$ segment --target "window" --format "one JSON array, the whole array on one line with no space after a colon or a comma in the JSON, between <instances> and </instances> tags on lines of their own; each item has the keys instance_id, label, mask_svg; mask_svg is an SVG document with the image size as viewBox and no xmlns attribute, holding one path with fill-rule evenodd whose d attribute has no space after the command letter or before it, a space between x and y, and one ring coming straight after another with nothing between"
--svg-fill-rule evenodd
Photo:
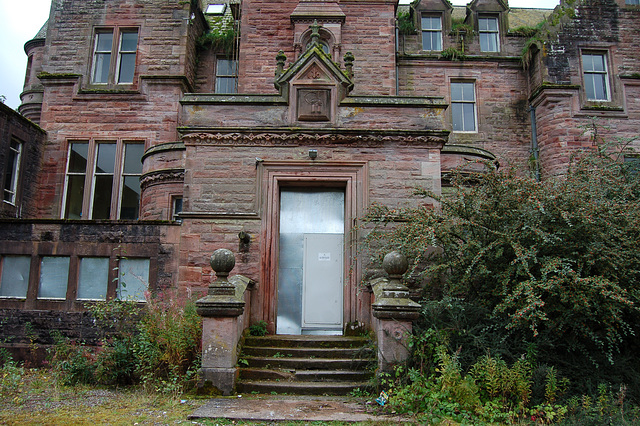
<instances>
[{"instance_id":1,"label":"window","mask_svg":"<svg viewBox=\"0 0 640 426\"><path fill-rule=\"evenodd\" d=\"M8 163L6 168L6 172L4 186L4 193L3 200L12 204L16 204L16 197L20 168L22 149L22 143L12 137L10 144L8 155Z\"/></svg>"},{"instance_id":2,"label":"window","mask_svg":"<svg viewBox=\"0 0 640 426\"><path fill-rule=\"evenodd\" d=\"M480 48L482 52L499 52L499 42L498 17L481 17L478 18L478 26L480 42Z\"/></svg>"},{"instance_id":3,"label":"window","mask_svg":"<svg viewBox=\"0 0 640 426\"><path fill-rule=\"evenodd\" d=\"M145 301L145 292L147 292L149 284L149 259L145 258L136 259L122 258L119 262L117 298L123 300Z\"/></svg>"},{"instance_id":4,"label":"window","mask_svg":"<svg viewBox=\"0 0 640 426\"><path fill-rule=\"evenodd\" d=\"M142 172L141 158L144 152L144 143L136 141L70 141L69 149L64 201L63 218L70 219L125 219L134 220L138 219L140 200L140 179Z\"/></svg>"},{"instance_id":5,"label":"window","mask_svg":"<svg viewBox=\"0 0 640 426\"><path fill-rule=\"evenodd\" d=\"M109 30L100 30L96 32L94 44L94 52L92 78L92 83L97 84L107 84L111 83L122 84L129 84L133 83L135 67L138 36L137 29L111 29Z\"/></svg>"},{"instance_id":6,"label":"window","mask_svg":"<svg viewBox=\"0 0 640 426\"><path fill-rule=\"evenodd\" d=\"M0 277L0 297L21 298L26 298L28 287L30 272L31 256L2 256L0 267L2 270Z\"/></svg>"},{"instance_id":7,"label":"window","mask_svg":"<svg viewBox=\"0 0 640 426\"><path fill-rule=\"evenodd\" d=\"M606 61L606 54L582 54L584 84L587 100L592 101L609 101L608 79Z\"/></svg>"},{"instance_id":8,"label":"window","mask_svg":"<svg viewBox=\"0 0 640 426\"><path fill-rule=\"evenodd\" d=\"M180 212L181 214L183 210L183 197L179 196L176 196L172 198L172 209L171 220L181 223L182 223L182 219L179 216Z\"/></svg>"},{"instance_id":9,"label":"window","mask_svg":"<svg viewBox=\"0 0 640 426\"><path fill-rule=\"evenodd\" d=\"M70 257L46 256L42 258L40 270L40 284L38 294L38 298L43 299L66 299L69 275Z\"/></svg>"},{"instance_id":10,"label":"window","mask_svg":"<svg viewBox=\"0 0 640 426\"><path fill-rule=\"evenodd\" d=\"M627 5L640 5L640 0L626 0L625 3Z\"/></svg>"},{"instance_id":11,"label":"window","mask_svg":"<svg viewBox=\"0 0 640 426\"><path fill-rule=\"evenodd\" d=\"M209 4L206 9L205 14L212 15L223 15L225 11L226 8L226 4Z\"/></svg>"},{"instance_id":12,"label":"window","mask_svg":"<svg viewBox=\"0 0 640 426\"><path fill-rule=\"evenodd\" d=\"M451 82L451 101L452 119L453 131L466 132L476 132L475 92L475 84L471 82Z\"/></svg>"},{"instance_id":13,"label":"window","mask_svg":"<svg viewBox=\"0 0 640 426\"><path fill-rule=\"evenodd\" d=\"M77 299L82 300L106 300L109 278L109 257L85 257L80 259Z\"/></svg>"},{"instance_id":14,"label":"window","mask_svg":"<svg viewBox=\"0 0 640 426\"><path fill-rule=\"evenodd\" d=\"M226 94L230 94L237 93L237 61L232 59L218 58L216 64L216 72L215 93Z\"/></svg>"},{"instance_id":15,"label":"window","mask_svg":"<svg viewBox=\"0 0 640 426\"><path fill-rule=\"evenodd\" d=\"M441 16L437 15L422 15L421 21L422 37L422 50L437 51L442 50L442 23Z\"/></svg>"}]
</instances>

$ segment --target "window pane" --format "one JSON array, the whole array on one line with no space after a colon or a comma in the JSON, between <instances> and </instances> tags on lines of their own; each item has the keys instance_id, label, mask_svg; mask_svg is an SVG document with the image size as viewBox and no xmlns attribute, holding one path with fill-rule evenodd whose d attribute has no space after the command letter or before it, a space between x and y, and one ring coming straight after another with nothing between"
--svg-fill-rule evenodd
<instances>
[{"instance_id":1,"label":"window pane","mask_svg":"<svg viewBox=\"0 0 640 426\"><path fill-rule=\"evenodd\" d=\"M126 176L123 183L121 204L120 219L129 219L134 220L138 219L140 199L140 176Z\"/></svg>"},{"instance_id":2,"label":"window pane","mask_svg":"<svg viewBox=\"0 0 640 426\"><path fill-rule=\"evenodd\" d=\"M451 107L452 109L452 123L454 131L464 131L463 120L463 110L462 108L463 104L459 103L452 103Z\"/></svg>"},{"instance_id":3,"label":"window pane","mask_svg":"<svg viewBox=\"0 0 640 426\"><path fill-rule=\"evenodd\" d=\"M101 53L95 55L95 63L94 65L95 69L93 81L95 83L108 83L108 79L110 66L111 53Z\"/></svg>"},{"instance_id":4,"label":"window pane","mask_svg":"<svg viewBox=\"0 0 640 426\"><path fill-rule=\"evenodd\" d=\"M422 29L425 30L440 30L441 28L441 19L438 17L422 17Z\"/></svg>"},{"instance_id":5,"label":"window pane","mask_svg":"<svg viewBox=\"0 0 640 426\"><path fill-rule=\"evenodd\" d=\"M130 259L122 258L119 263L120 268L119 271L118 299L127 300L145 301L145 293L148 289L149 281L149 259Z\"/></svg>"},{"instance_id":6,"label":"window pane","mask_svg":"<svg viewBox=\"0 0 640 426\"><path fill-rule=\"evenodd\" d=\"M67 189L65 211L65 219L82 219L82 210L84 190L85 180L85 175L81 176L69 176L67 182Z\"/></svg>"},{"instance_id":7,"label":"window pane","mask_svg":"<svg viewBox=\"0 0 640 426\"><path fill-rule=\"evenodd\" d=\"M141 160L144 152L144 144L138 143L129 143L125 145L124 173L129 174L142 174L142 164Z\"/></svg>"},{"instance_id":8,"label":"window pane","mask_svg":"<svg viewBox=\"0 0 640 426\"><path fill-rule=\"evenodd\" d=\"M132 83L134 78L135 65L136 53L127 53L125 54L121 54L120 63L120 67L118 75L118 83Z\"/></svg>"},{"instance_id":9,"label":"window pane","mask_svg":"<svg viewBox=\"0 0 640 426\"><path fill-rule=\"evenodd\" d=\"M452 101L459 101L463 100L463 88L462 83L451 83L451 95Z\"/></svg>"},{"instance_id":10,"label":"window pane","mask_svg":"<svg viewBox=\"0 0 640 426\"><path fill-rule=\"evenodd\" d=\"M86 300L105 300L107 291L109 272L109 258L88 258L80 258L79 278L78 283L78 294L76 298Z\"/></svg>"},{"instance_id":11,"label":"window pane","mask_svg":"<svg viewBox=\"0 0 640 426\"><path fill-rule=\"evenodd\" d=\"M497 52L497 33L480 33L480 39L481 51L486 52Z\"/></svg>"},{"instance_id":12,"label":"window pane","mask_svg":"<svg viewBox=\"0 0 640 426\"><path fill-rule=\"evenodd\" d=\"M113 175L97 175L95 178L94 195L93 202L92 219L110 219L113 178Z\"/></svg>"},{"instance_id":13,"label":"window pane","mask_svg":"<svg viewBox=\"0 0 640 426\"><path fill-rule=\"evenodd\" d=\"M88 143L72 143L71 145L69 163L69 172L78 173L85 173L86 169L88 154Z\"/></svg>"},{"instance_id":14,"label":"window pane","mask_svg":"<svg viewBox=\"0 0 640 426\"><path fill-rule=\"evenodd\" d=\"M95 36L97 37L96 48L96 52L110 52L112 48L113 38L113 33L99 33Z\"/></svg>"},{"instance_id":15,"label":"window pane","mask_svg":"<svg viewBox=\"0 0 640 426\"><path fill-rule=\"evenodd\" d=\"M217 59L217 76L236 76L236 71L235 60L223 59Z\"/></svg>"},{"instance_id":16,"label":"window pane","mask_svg":"<svg viewBox=\"0 0 640 426\"><path fill-rule=\"evenodd\" d=\"M137 49L137 32L123 32L121 36L121 40L120 51L131 52L135 52Z\"/></svg>"},{"instance_id":17,"label":"window pane","mask_svg":"<svg viewBox=\"0 0 640 426\"><path fill-rule=\"evenodd\" d=\"M39 298L55 299L66 299L69 271L70 257L43 257L41 262L40 281L40 285L38 295Z\"/></svg>"},{"instance_id":18,"label":"window pane","mask_svg":"<svg viewBox=\"0 0 640 426\"><path fill-rule=\"evenodd\" d=\"M19 168L22 146L20 143L15 140L11 140L10 147L9 147L7 164L5 177L4 194L4 200L11 203L15 203L15 198L17 187L17 182L19 175Z\"/></svg>"},{"instance_id":19,"label":"window pane","mask_svg":"<svg viewBox=\"0 0 640 426\"><path fill-rule=\"evenodd\" d=\"M475 121L474 104L470 103L464 103L463 106L463 114L464 118L463 131L475 131Z\"/></svg>"},{"instance_id":20,"label":"window pane","mask_svg":"<svg viewBox=\"0 0 640 426\"><path fill-rule=\"evenodd\" d=\"M218 77L216 80L216 88L215 92L223 94L231 94L237 92L237 79L234 77Z\"/></svg>"},{"instance_id":21,"label":"window pane","mask_svg":"<svg viewBox=\"0 0 640 426\"><path fill-rule=\"evenodd\" d=\"M31 258L28 256L5 256L2 260L2 274L0 280L0 297L5 297L26 298L29 279Z\"/></svg>"},{"instance_id":22,"label":"window pane","mask_svg":"<svg viewBox=\"0 0 640 426\"><path fill-rule=\"evenodd\" d=\"M110 143L100 143L98 146L97 162L96 167L96 173L106 173L113 174L115 168L115 164L116 144Z\"/></svg>"}]
</instances>

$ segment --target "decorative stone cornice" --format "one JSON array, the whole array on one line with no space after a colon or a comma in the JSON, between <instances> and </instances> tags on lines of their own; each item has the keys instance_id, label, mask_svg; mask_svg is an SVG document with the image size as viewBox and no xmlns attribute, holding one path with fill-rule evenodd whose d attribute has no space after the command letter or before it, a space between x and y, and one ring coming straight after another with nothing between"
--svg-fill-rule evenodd
<instances>
[{"instance_id":1,"label":"decorative stone cornice","mask_svg":"<svg viewBox=\"0 0 640 426\"><path fill-rule=\"evenodd\" d=\"M184 181L184 177L185 173L184 169L180 168L174 169L164 169L151 171L146 173L141 176L141 182L140 184L143 191L152 186L161 184L172 183L180 183Z\"/></svg>"},{"instance_id":2,"label":"decorative stone cornice","mask_svg":"<svg viewBox=\"0 0 640 426\"><path fill-rule=\"evenodd\" d=\"M344 131L326 133L316 132L290 132L285 133L267 132L208 132L190 133L183 136L184 145L252 146L289 146L322 145L360 146L373 147L388 145L440 147L445 144L448 133L439 131L414 133L404 131L392 132L379 132L368 130Z\"/></svg>"}]
</instances>

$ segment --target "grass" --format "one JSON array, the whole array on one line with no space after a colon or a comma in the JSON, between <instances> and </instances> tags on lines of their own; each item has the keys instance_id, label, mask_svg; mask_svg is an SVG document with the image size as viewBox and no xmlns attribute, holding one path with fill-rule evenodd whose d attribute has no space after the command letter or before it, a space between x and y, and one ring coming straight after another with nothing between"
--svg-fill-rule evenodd
<instances>
[{"instance_id":1,"label":"grass","mask_svg":"<svg viewBox=\"0 0 640 426\"><path fill-rule=\"evenodd\" d=\"M0 368L0 425L133 425L200 425L204 426L223 425L273 425L273 422L256 422L221 419L202 419L192 420L187 417L208 401L189 395L178 396L167 394L152 393L138 388L116 389L83 385L63 386L50 370L16 367L11 370L14 374L9 377L7 369ZM343 422L278 422L278 426L325 425L334 426L347 425ZM375 423L358 423L364 425Z\"/></svg>"}]
</instances>

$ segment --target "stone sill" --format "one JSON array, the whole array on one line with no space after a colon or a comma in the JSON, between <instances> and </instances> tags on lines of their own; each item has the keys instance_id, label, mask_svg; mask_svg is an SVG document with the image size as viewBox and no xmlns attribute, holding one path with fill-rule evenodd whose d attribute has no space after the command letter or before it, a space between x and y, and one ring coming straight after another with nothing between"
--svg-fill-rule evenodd
<instances>
[{"instance_id":1,"label":"stone sill","mask_svg":"<svg viewBox=\"0 0 640 426\"><path fill-rule=\"evenodd\" d=\"M444 97L407 97L391 96L387 97L383 96L356 96L352 97L347 97L340 102L339 106L370 106L393 107L422 107L441 108L449 106L444 101Z\"/></svg>"},{"instance_id":2,"label":"stone sill","mask_svg":"<svg viewBox=\"0 0 640 426\"><path fill-rule=\"evenodd\" d=\"M255 104L262 105L266 104L273 105L288 105L288 100L279 95L264 95L242 94L206 94L186 93L180 101L181 105L202 104Z\"/></svg>"}]
</instances>

